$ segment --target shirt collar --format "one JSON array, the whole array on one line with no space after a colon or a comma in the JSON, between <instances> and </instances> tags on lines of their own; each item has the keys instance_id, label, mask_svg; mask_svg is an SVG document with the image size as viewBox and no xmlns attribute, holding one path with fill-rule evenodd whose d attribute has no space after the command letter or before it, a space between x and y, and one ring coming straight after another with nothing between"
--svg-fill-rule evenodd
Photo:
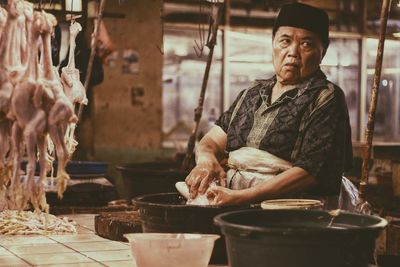
<instances>
[{"instance_id":1,"label":"shirt collar","mask_svg":"<svg viewBox=\"0 0 400 267\"><path fill-rule=\"evenodd\" d=\"M319 69L311 76L311 77L300 83L296 85L297 86L293 89L297 89L297 96L299 96L305 93L306 91L321 87L321 86L326 85L327 76ZM268 79L264 79L256 80L259 86L259 92L261 97L264 102L266 102L268 98L272 91L273 86L274 86L277 81L276 75L275 75ZM291 89L293 90L291 90L287 92L292 92L296 90Z\"/></svg>"},{"instance_id":2,"label":"shirt collar","mask_svg":"<svg viewBox=\"0 0 400 267\"><path fill-rule=\"evenodd\" d=\"M302 82L299 86L299 90L298 95L301 95L307 91L310 90L324 86L326 83L327 78L325 74L319 69L318 69L310 78Z\"/></svg>"}]
</instances>

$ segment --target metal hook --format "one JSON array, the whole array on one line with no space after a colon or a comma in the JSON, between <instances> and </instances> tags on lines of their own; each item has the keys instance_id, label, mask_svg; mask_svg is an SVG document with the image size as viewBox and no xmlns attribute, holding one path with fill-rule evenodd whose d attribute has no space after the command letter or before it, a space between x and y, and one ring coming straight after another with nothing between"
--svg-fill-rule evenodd
<instances>
[{"instance_id":1,"label":"metal hook","mask_svg":"<svg viewBox=\"0 0 400 267\"><path fill-rule=\"evenodd\" d=\"M75 21L75 20L73 12L74 12L73 9L73 5L74 1L72 0L71 1L71 10L70 11L71 15L70 13L71 19L71 26Z\"/></svg>"},{"instance_id":2,"label":"metal hook","mask_svg":"<svg viewBox=\"0 0 400 267\"><path fill-rule=\"evenodd\" d=\"M196 46L193 46L195 52L197 57L202 57L203 52L205 44L204 31L204 26L201 22L198 24L199 40L200 38L199 44L195 39L194 41ZM199 10L199 16L201 17L203 13L203 8L200 1Z\"/></svg>"}]
</instances>

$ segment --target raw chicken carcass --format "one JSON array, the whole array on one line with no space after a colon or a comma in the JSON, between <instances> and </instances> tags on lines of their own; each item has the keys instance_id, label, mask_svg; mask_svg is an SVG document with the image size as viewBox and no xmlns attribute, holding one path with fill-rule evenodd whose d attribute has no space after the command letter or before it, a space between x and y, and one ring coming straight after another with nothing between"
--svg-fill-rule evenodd
<instances>
[{"instance_id":1,"label":"raw chicken carcass","mask_svg":"<svg viewBox=\"0 0 400 267\"><path fill-rule=\"evenodd\" d=\"M7 12L4 8L0 7L0 38L1 38L3 31L6 25L7 17Z\"/></svg>"},{"instance_id":2,"label":"raw chicken carcass","mask_svg":"<svg viewBox=\"0 0 400 267\"><path fill-rule=\"evenodd\" d=\"M21 33L21 64L25 67L28 63L28 53L29 45L28 45L30 38L31 24L32 26L33 17L34 11L33 13L34 8L32 3L25 1L23 2L24 6L23 13L25 17L25 27L23 31Z\"/></svg>"},{"instance_id":3,"label":"raw chicken carcass","mask_svg":"<svg viewBox=\"0 0 400 267\"><path fill-rule=\"evenodd\" d=\"M5 55L0 53L2 55L0 63L0 191L3 191L3 186L5 186L11 178L9 174L10 164L8 164L6 157L9 151L10 147L11 121L6 118L6 114L8 113L9 109L11 96L13 88L12 84L9 80L8 74L5 69L3 65L3 59ZM0 49L4 50L3 49L3 45L6 41L6 38L2 36L3 31L5 27L7 20L7 11L0 7ZM0 197L1 202L2 197Z\"/></svg>"},{"instance_id":4,"label":"raw chicken carcass","mask_svg":"<svg viewBox=\"0 0 400 267\"><path fill-rule=\"evenodd\" d=\"M55 103L50 105L43 103L48 115L48 130L51 138L55 145L58 163L57 169L58 189L58 195L61 199L66 188L69 177L65 170L69 157L68 151L65 143L64 138L68 124L77 122L77 117L74 112L73 104L64 93L62 85L59 78L55 74L52 62L51 53L51 35L56 22L55 18L51 14L43 13L45 18L46 26L41 35L43 47L43 76L41 82L43 86L53 91Z\"/></svg>"},{"instance_id":5,"label":"raw chicken carcass","mask_svg":"<svg viewBox=\"0 0 400 267\"><path fill-rule=\"evenodd\" d=\"M6 25L4 29L5 40L3 53L2 60L3 65L9 73L10 81L14 84L18 82L18 80L22 75L25 69L22 63L21 56L22 46L26 40L26 36L25 21L25 1L21 0L8 0L8 13Z\"/></svg>"},{"instance_id":6,"label":"raw chicken carcass","mask_svg":"<svg viewBox=\"0 0 400 267\"><path fill-rule=\"evenodd\" d=\"M45 202L37 200L43 198L44 193L42 184L36 185L34 180L34 176L36 167L36 147L38 146L39 153L40 173L41 178L46 177L46 166L45 162L46 148L46 144L45 140L47 125L47 119L45 110L39 105L45 101L51 101L54 97L53 93L43 86L39 81L38 58L38 41L43 30L44 22L43 15L37 11L34 14L29 44L31 48L28 52L28 66L21 83L16 84L11 101L11 108L9 116L15 119L12 129L12 141L14 162L14 166L12 184L12 195L14 198L12 202L16 204L16 209L23 209L29 197L35 209L48 209L48 205ZM19 168L24 146L24 140L28 158L26 183L23 189L20 184L20 172Z\"/></svg>"},{"instance_id":7,"label":"raw chicken carcass","mask_svg":"<svg viewBox=\"0 0 400 267\"><path fill-rule=\"evenodd\" d=\"M3 173L4 175L9 173L5 168L7 164L7 154L9 153L10 147L11 126L12 126L11 120L10 120L5 116L9 113L11 97L14 87L10 81L9 81L7 73L0 63L0 177ZM4 177L2 178L8 181L12 177Z\"/></svg>"},{"instance_id":8,"label":"raw chicken carcass","mask_svg":"<svg viewBox=\"0 0 400 267\"><path fill-rule=\"evenodd\" d=\"M77 36L82 29L81 25L76 22L72 22L70 26L70 45L69 58L68 65L62 69L61 77L61 81L63 85L67 97L71 100L74 105L76 104L87 105L88 101L85 88L80 80L80 75L79 71L75 66L75 51L76 45L75 41ZM73 154L78 144L74 137L75 129L77 124L70 124L67 129L66 135L65 137L67 149L70 156Z\"/></svg>"},{"instance_id":9,"label":"raw chicken carcass","mask_svg":"<svg viewBox=\"0 0 400 267\"><path fill-rule=\"evenodd\" d=\"M83 85L80 80L80 75L79 71L75 66L75 51L76 45L75 41L77 36L82 29L81 25L76 22L72 22L70 26L70 42L69 59L67 67L62 68L61 79L64 89L66 96L71 100L73 104L79 103L87 106L88 100L86 96L86 91Z\"/></svg>"},{"instance_id":10,"label":"raw chicken carcass","mask_svg":"<svg viewBox=\"0 0 400 267\"><path fill-rule=\"evenodd\" d=\"M210 201L207 197L207 193L203 194L198 194L195 198L191 198L188 186L185 182L177 182L175 185L176 188L181 195L187 199L186 205L202 205L202 206L206 205L210 205ZM210 186L214 186L215 185L214 181Z\"/></svg>"},{"instance_id":11,"label":"raw chicken carcass","mask_svg":"<svg viewBox=\"0 0 400 267\"><path fill-rule=\"evenodd\" d=\"M11 122L5 118L4 114L2 114L2 118L0 118L0 211L8 207L7 192L12 175L12 166L11 162L7 158L10 148L10 143L11 139L10 136Z\"/></svg>"},{"instance_id":12,"label":"raw chicken carcass","mask_svg":"<svg viewBox=\"0 0 400 267\"><path fill-rule=\"evenodd\" d=\"M0 196L0 203L4 199L5 193L5 189L9 182L12 176L10 170L12 170L12 165L8 158L10 150L11 136L11 130L12 122L6 116L9 111L12 92L14 88L12 84L9 80L8 74L2 65L2 62L0 62ZM0 39L2 41L5 39Z\"/></svg>"}]
</instances>

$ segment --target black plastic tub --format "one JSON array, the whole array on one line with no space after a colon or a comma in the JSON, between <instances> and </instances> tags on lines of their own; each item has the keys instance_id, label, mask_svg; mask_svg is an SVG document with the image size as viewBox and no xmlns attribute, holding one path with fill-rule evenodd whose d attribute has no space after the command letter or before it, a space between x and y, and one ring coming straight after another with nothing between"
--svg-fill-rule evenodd
<instances>
[{"instance_id":1,"label":"black plastic tub","mask_svg":"<svg viewBox=\"0 0 400 267\"><path fill-rule=\"evenodd\" d=\"M186 177L188 173L182 170L181 169L178 163L171 161L166 161L162 162L132 163L116 167L121 173L123 179L128 201L132 198L140 195L167 192L176 192L175 183L179 181L183 181Z\"/></svg>"},{"instance_id":2,"label":"black plastic tub","mask_svg":"<svg viewBox=\"0 0 400 267\"><path fill-rule=\"evenodd\" d=\"M372 261L376 238L381 230L386 227L387 221L379 217L344 212L334 218L333 223L329 225L332 218L327 211L305 210L247 210L220 214L214 219L215 223L221 227L221 231L225 235L229 262L229 267L245 267L249 266L256 267L266 266L283 267L291 266L302 267L367 267L368 263Z\"/></svg>"},{"instance_id":3,"label":"black plastic tub","mask_svg":"<svg viewBox=\"0 0 400 267\"><path fill-rule=\"evenodd\" d=\"M178 193L163 193L159 194L153 194L141 196L133 199L133 204L139 208L140 220L141 218L143 232L152 233L192 233L215 234L221 234L220 229L213 222L213 218L217 215L228 211L250 209L250 205L242 206L232 206L228 207L212 206L200 206L186 205L186 200ZM216 241L210 262L216 264L226 264L227 260L224 239L221 238ZM253 208L259 209L259 206Z\"/></svg>"}]
</instances>

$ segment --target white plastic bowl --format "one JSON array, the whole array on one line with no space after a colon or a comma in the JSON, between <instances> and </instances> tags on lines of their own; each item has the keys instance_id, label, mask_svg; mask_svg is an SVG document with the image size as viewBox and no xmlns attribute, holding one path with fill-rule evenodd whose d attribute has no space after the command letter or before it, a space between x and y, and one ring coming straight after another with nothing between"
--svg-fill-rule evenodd
<instances>
[{"instance_id":1,"label":"white plastic bowl","mask_svg":"<svg viewBox=\"0 0 400 267\"><path fill-rule=\"evenodd\" d=\"M131 245L132 255L136 262L137 267L207 267L211 256L215 240L219 238L219 235L211 234L186 234L164 233L133 233L124 235L129 241Z\"/></svg>"}]
</instances>

